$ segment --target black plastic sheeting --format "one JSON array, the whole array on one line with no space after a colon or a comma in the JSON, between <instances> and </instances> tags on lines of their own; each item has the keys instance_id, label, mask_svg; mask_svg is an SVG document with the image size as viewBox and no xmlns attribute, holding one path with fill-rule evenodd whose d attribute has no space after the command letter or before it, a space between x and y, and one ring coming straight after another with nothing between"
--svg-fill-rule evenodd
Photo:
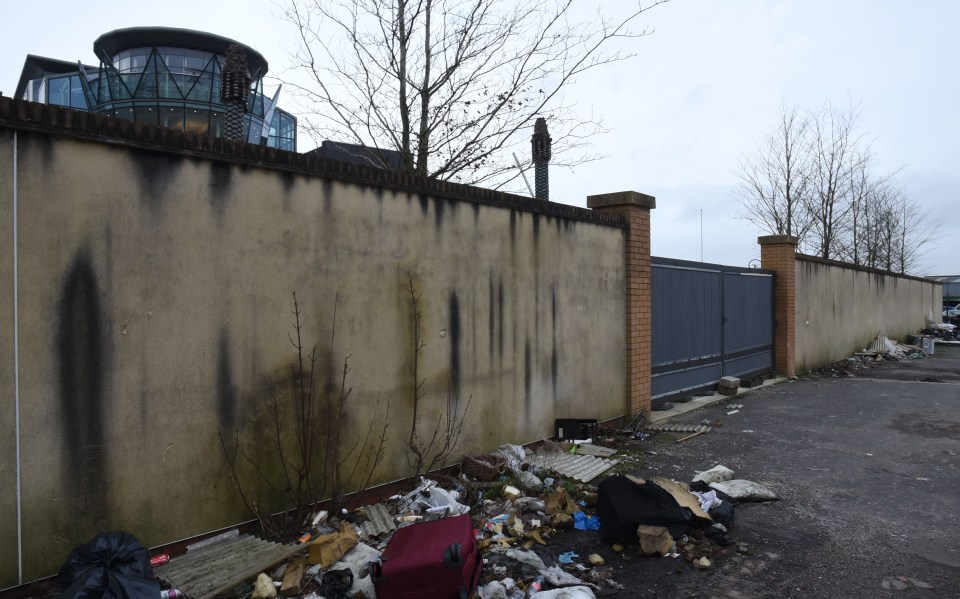
<instances>
[{"instance_id":1,"label":"black plastic sheeting","mask_svg":"<svg viewBox=\"0 0 960 599\"><path fill-rule=\"evenodd\" d=\"M634 544L639 543L636 531L640 524L666 527L674 538L678 538L688 529L691 519L691 513L680 506L670 493L652 482L637 483L625 476L610 476L599 483L598 492L597 513L601 521L600 536L611 543Z\"/></svg>"},{"instance_id":2,"label":"black plastic sheeting","mask_svg":"<svg viewBox=\"0 0 960 599\"><path fill-rule=\"evenodd\" d=\"M87 543L73 549L59 572L58 577L62 593L60 599L129 599L160 598L160 587L154 578L149 552L133 535L123 532L114 532L97 536Z\"/></svg>"}]
</instances>

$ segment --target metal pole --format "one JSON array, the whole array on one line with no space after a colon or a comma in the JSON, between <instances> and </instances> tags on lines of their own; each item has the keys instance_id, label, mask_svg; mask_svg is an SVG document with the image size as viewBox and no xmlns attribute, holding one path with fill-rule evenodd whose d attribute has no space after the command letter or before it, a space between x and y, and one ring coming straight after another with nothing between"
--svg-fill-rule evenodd
<instances>
[{"instance_id":1,"label":"metal pole","mask_svg":"<svg viewBox=\"0 0 960 599\"><path fill-rule=\"evenodd\" d=\"M534 193L527 179L515 152L513 154L514 159L522 177L528 189L528 191L531 197L534 197Z\"/></svg>"},{"instance_id":2,"label":"metal pole","mask_svg":"<svg viewBox=\"0 0 960 599\"><path fill-rule=\"evenodd\" d=\"M703 211L701 207L700 212L700 261L702 262L704 261L703 252L703 221L702 217L703 215Z\"/></svg>"}]
</instances>

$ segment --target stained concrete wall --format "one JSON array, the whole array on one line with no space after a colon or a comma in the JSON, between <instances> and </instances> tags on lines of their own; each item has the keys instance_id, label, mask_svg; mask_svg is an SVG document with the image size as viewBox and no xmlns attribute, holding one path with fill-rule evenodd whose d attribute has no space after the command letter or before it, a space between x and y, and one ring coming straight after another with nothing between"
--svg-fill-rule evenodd
<instances>
[{"instance_id":1,"label":"stained concrete wall","mask_svg":"<svg viewBox=\"0 0 960 599\"><path fill-rule=\"evenodd\" d=\"M289 374L297 356L290 345L293 291L301 302L304 343L317 346L317 368L323 382L349 359L347 412L340 428L346 444L388 424L386 457L373 481L390 481L410 472L404 445L411 421L412 312L403 286L412 275L422 310L423 427L436 423L449 402L466 411L466 451L488 450L504 442L523 443L551 434L555 417L614 418L624 412L624 228L585 218L568 218L412 191L399 190L173 151L26 129L18 131L18 281L24 577L28 580L53 573L73 546L102 530L127 529L150 547L248 519L232 485L217 433L221 432L268 466L272 449L271 383L278 383L284 420L289 416ZM0 525L0 588L17 583L13 426L12 255L12 132L0 122L0 269L4 299L0 304ZM239 473L253 498L275 499L243 464Z\"/></svg>"},{"instance_id":2,"label":"stained concrete wall","mask_svg":"<svg viewBox=\"0 0 960 599\"><path fill-rule=\"evenodd\" d=\"M10 160L14 138L13 131L0 129L0 197L3 201L0 205L0 354L0 443L0 589L17 582L18 569L17 550L17 469L16 444L16 400L14 356L13 230L12 179L13 168Z\"/></svg>"},{"instance_id":3,"label":"stained concrete wall","mask_svg":"<svg viewBox=\"0 0 960 599\"><path fill-rule=\"evenodd\" d=\"M935 319L940 315L941 293L940 284L933 281L858 268L848 265L797 255L796 270L796 372L804 372L849 357L853 352L862 350L880 333L892 339L901 340L925 327L928 319Z\"/></svg>"}]
</instances>

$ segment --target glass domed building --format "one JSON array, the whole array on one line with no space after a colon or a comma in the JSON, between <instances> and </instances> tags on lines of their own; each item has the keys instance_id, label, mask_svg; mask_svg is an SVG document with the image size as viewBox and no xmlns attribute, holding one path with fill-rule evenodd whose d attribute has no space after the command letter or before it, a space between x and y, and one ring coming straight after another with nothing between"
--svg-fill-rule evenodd
<instances>
[{"instance_id":1,"label":"glass domed building","mask_svg":"<svg viewBox=\"0 0 960 599\"><path fill-rule=\"evenodd\" d=\"M220 137L223 131L225 108L220 98L220 76L227 48L235 43L244 49L251 78L251 88L244 120L244 134L247 142L296 152L296 118L278 107L279 87L270 97L264 93L263 78L268 70L268 62L259 52L234 40L213 34L185 29L161 27L135 27L115 30L100 36L94 43L93 49L100 62L98 67L31 55L27 56L16 94L18 99L51 104Z\"/></svg>"}]
</instances>

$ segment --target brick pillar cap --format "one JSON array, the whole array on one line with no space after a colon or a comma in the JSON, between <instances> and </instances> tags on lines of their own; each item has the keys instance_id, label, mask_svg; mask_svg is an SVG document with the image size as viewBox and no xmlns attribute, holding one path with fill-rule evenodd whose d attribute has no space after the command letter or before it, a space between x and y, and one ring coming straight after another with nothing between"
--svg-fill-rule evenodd
<instances>
[{"instance_id":1,"label":"brick pillar cap","mask_svg":"<svg viewBox=\"0 0 960 599\"><path fill-rule=\"evenodd\" d=\"M788 244L796 247L798 243L798 238L793 236L785 235L770 235L758 237L758 243L761 245L771 245Z\"/></svg>"},{"instance_id":2,"label":"brick pillar cap","mask_svg":"<svg viewBox=\"0 0 960 599\"><path fill-rule=\"evenodd\" d=\"M590 209L623 206L636 206L641 208L654 209L656 206L655 197L645 194L633 191L619 192L587 196L587 204Z\"/></svg>"}]
</instances>

